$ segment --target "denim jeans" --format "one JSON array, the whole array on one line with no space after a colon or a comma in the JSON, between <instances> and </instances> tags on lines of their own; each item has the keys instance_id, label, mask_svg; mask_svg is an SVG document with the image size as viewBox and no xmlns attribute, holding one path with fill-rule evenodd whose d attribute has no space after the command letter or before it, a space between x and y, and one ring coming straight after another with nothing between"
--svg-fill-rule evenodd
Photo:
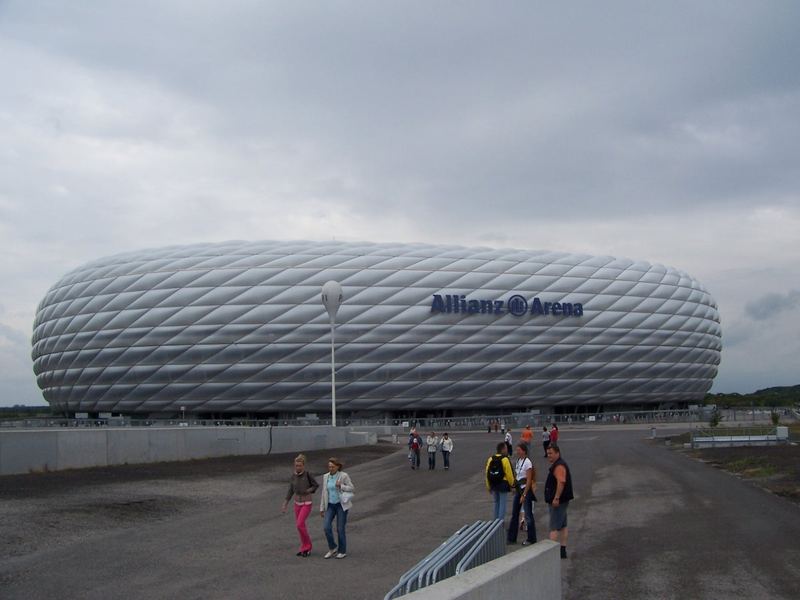
<instances>
[{"instance_id":1,"label":"denim jeans","mask_svg":"<svg viewBox=\"0 0 800 600\"><path fill-rule=\"evenodd\" d=\"M346 526L348 511L345 511L340 503L328 503L324 521L324 531L328 545L329 550L337 549L342 554L347 553L346 540L346 534L345 530ZM338 544L335 542L332 529L333 518L336 518L337 524L337 530Z\"/></svg>"},{"instance_id":2,"label":"denim jeans","mask_svg":"<svg viewBox=\"0 0 800 600\"><path fill-rule=\"evenodd\" d=\"M496 519L504 520L506 512L507 498L508 492L504 491L491 491L494 498L494 510L493 517L496 521Z\"/></svg>"},{"instance_id":3,"label":"denim jeans","mask_svg":"<svg viewBox=\"0 0 800 600\"><path fill-rule=\"evenodd\" d=\"M522 494L518 489L514 495L512 513L507 536L507 541L511 543L516 543L519 529L519 516L522 507L520 501ZM536 541L536 537L535 524L533 515L534 507L532 496L533 495L530 491L525 497L523 504L525 512L524 517L527 530L527 541L532 543Z\"/></svg>"},{"instance_id":4,"label":"denim jeans","mask_svg":"<svg viewBox=\"0 0 800 600\"><path fill-rule=\"evenodd\" d=\"M448 451L443 450L442 452L443 456L444 466L445 469L449 469L449 460L450 452Z\"/></svg>"},{"instance_id":5,"label":"denim jeans","mask_svg":"<svg viewBox=\"0 0 800 600\"><path fill-rule=\"evenodd\" d=\"M434 452L428 451L428 463L429 469L435 469L436 455L436 451L432 451Z\"/></svg>"}]
</instances>

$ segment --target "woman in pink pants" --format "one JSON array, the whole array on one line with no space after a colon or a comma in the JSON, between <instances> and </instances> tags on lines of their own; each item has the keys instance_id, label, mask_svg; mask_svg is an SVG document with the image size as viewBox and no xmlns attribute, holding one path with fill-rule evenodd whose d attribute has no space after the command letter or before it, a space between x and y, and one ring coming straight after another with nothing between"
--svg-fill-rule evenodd
<instances>
[{"instance_id":1,"label":"woman in pink pants","mask_svg":"<svg viewBox=\"0 0 800 600\"><path fill-rule=\"evenodd\" d=\"M296 524L300 539L300 550L295 554L299 557L308 557L312 548L312 543L306 525L306 521L312 509L312 495L319 487L317 482L306 469L306 457L300 453L294 460L294 470L282 508L282 513L286 513L289 501L294 497L294 509Z\"/></svg>"}]
</instances>

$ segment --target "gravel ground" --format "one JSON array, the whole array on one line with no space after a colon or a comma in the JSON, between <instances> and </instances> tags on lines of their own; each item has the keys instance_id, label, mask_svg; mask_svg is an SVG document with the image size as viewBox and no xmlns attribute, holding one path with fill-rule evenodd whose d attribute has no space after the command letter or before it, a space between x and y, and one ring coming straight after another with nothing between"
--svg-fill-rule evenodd
<instances>
[{"instance_id":1,"label":"gravel ground","mask_svg":"<svg viewBox=\"0 0 800 600\"><path fill-rule=\"evenodd\" d=\"M771 492L800 504L800 446L787 444L782 446L711 448L692 452L693 456L713 466L730 472L742 477Z\"/></svg>"},{"instance_id":2,"label":"gravel ground","mask_svg":"<svg viewBox=\"0 0 800 600\"><path fill-rule=\"evenodd\" d=\"M258 497L264 494L265 483L281 483L287 480L294 454L277 454L266 456L240 456L190 461L108 467L0 477L0 560L32 554L45 548L51 550L105 533L170 519L181 514ZM336 455L349 467L373 460L395 451L398 447L386 444L337 450ZM332 450L306 452L310 472L323 473Z\"/></svg>"},{"instance_id":3,"label":"gravel ground","mask_svg":"<svg viewBox=\"0 0 800 600\"><path fill-rule=\"evenodd\" d=\"M491 498L484 489L483 465L499 437L483 433L454 434L456 446L450 471L410 470L403 443L337 450L357 488L352 514L348 519L348 559L322 560L326 546L318 513L308 521L315 549L307 560L295 557L298 541L291 514L281 514L280 507L293 455L242 457L180 463L120 467L0 478L0 595L1 599L70 598L85 600L219 599L307 599L354 600L382 598L401 575L461 526L491 515ZM564 427L560 446L573 474L576 496L569 509L570 560L561 561L563 597L567 600L679 598L795 599L800 573L798 505L665 446L649 438L649 428ZM322 473L329 451L308 453L311 472ZM547 508L539 503L535 511L539 539L547 535ZM539 453L534 457L540 487L547 469ZM751 461L739 465L775 476L775 472ZM779 464L791 466L791 455Z\"/></svg>"},{"instance_id":4,"label":"gravel ground","mask_svg":"<svg viewBox=\"0 0 800 600\"><path fill-rule=\"evenodd\" d=\"M280 508L292 466L293 454L121 467L0 478L0 596L4 600L58 597L84 600L188 599L290 599L327 597L333 600L379 599L395 585L400 575L463 525L488 516L492 500L483 487L481 470L494 439L489 436L459 433L451 470L410 470L404 443L307 453L311 473L321 474L331 453L341 458L358 489L348 521L348 556L346 560L322 560L326 547L318 511L308 519L314 547L308 560L296 557L298 539L292 514L281 514Z\"/></svg>"}]
</instances>

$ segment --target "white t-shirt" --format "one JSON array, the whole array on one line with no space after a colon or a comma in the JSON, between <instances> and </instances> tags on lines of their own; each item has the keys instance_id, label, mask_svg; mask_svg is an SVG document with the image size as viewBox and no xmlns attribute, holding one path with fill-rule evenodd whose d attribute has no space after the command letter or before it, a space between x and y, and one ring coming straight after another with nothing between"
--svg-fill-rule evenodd
<instances>
[{"instance_id":1,"label":"white t-shirt","mask_svg":"<svg viewBox=\"0 0 800 600\"><path fill-rule=\"evenodd\" d=\"M529 458L521 459L516 460L515 468L516 480L520 480L527 481L527 471L532 469L532 464Z\"/></svg>"}]
</instances>

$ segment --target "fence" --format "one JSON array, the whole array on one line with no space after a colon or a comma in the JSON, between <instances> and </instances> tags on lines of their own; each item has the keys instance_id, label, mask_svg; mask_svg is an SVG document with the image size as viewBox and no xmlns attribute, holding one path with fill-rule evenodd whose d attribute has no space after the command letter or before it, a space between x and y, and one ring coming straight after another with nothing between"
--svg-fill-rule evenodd
<instances>
[{"instance_id":1,"label":"fence","mask_svg":"<svg viewBox=\"0 0 800 600\"><path fill-rule=\"evenodd\" d=\"M478 521L471 525L462 527L442 544L408 571L402 575L397 585L388 592L383 600L390 600L434 584L442 580L505 555L505 536L502 519L493 521Z\"/></svg>"},{"instance_id":2,"label":"fence","mask_svg":"<svg viewBox=\"0 0 800 600\"><path fill-rule=\"evenodd\" d=\"M147 427L155 428L186 427L192 428L203 427L306 427L312 426L331 427L330 419L293 419L289 420L269 419L248 419L244 418L218 419L177 418L167 419L120 417L86 418L38 417L40 418L8 419L0 419L0 428L9 429L80 428L84 429L132 427L136 428ZM387 426L385 419L336 419L339 427L400 427L390 419Z\"/></svg>"},{"instance_id":3,"label":"fence","mask_svg":"<svg viewBox=\"0 0 800 600\"><path fill-rule=\"evenodd\" d=\"M782 443L788 443L790 440L788 427L784 426L777 427L745 428L738 430L727 428L722 430L702 429L692 433L692 448L726 447L737 446L757 446L776 445Z\"/></svg>"},{"instance_id":4,"label":"fence","mask_svg":"<svg viewBox=\"0 0 800 600\"><path fill-rule=\"evenodd\" d=\"M673 422L708 423L712 411L701 409L649 410L559 414L548 414L532 412L503 414L492 414L449 417L397 418L387 416L370 418L341 418L337 420L339 426L362 427L386 426L407 428L411 426L439 431L485 430L490 427L499 429L504 428L518 430L528 425L537 428L554 423L561 425L588 423L602 425L633 423L655 424ZM291 419L261 418L249 418L203 419L195 417L160 419L121 416L89 419L50 417L15 419L0 419L0 428L36 428L69 427L89 428L112 427L231 427L330 426L330 420L325 418L297 418ZM725 409L719 411L723 424L734 423L738 425L748 423L771 422L771 409ZM784 421L793 421L800 418L800 411L790 408L775 409Z\"/></svg>"}]
</instances>

